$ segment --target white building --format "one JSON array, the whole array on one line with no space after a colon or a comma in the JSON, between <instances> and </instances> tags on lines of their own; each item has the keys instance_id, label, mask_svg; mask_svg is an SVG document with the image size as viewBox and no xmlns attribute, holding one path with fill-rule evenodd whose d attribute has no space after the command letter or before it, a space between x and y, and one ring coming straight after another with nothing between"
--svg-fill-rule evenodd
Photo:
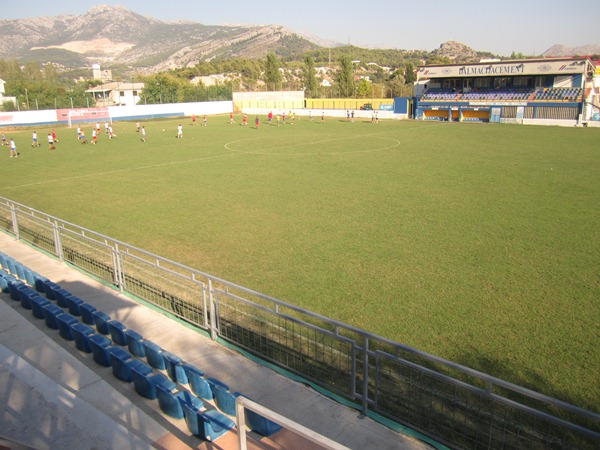
<instances>
[{"instance_id":1,"label":"white building","mask_svg":"<svg viewBox=\"0 0 600 450\"><path fill-rule=\"evenodd\" d=\"M5 84L6 82L4 80L0 79L0 105L5 102L11 102L16 105L17 103L16 97L12 97L12 96L9 97L4 95L5 93Z\"/></svg>"},{"instance_id":2,"label":"white building","mask_svg":"<svg viewBox=\"0 0 600 450\"><path fill-rule=\"evenodd\" d=\"M141 92L144 87L144 83L128 82L111 82L102 85L96 86L86 90L87 93L91 93L95 101L97 107L114 106L135 106L140 100L140 96Z\"/></svg>"}]
</instances>

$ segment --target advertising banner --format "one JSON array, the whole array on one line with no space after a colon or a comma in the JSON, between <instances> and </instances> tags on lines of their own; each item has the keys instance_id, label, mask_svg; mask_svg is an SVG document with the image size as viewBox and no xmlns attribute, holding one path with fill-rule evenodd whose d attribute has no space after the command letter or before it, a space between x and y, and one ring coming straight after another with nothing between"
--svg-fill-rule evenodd
<instances>
[{"instance_id":1,"label":"advertising banner","mask_svg":"<svg viewBox=\"0 0 600 450\"><path fill-rule=\"evenodd\" d=\"M469 77L492 76L509 76L532 75L557 74L583 74L587 68L587 60L535 60L537 61L524 62L513 61L509 62L497 62L457 65L419 67L417 74L418 79L425 78L446 78Z\"/></svg>"},{"instance_id":2,"label":"advertising banner","mask_svg":"<svg viewBox=\"0 0 600 450\"><path fill-rule=\"evenodd\" d=\"M72 122L93 122L99 120L104 120L109 118L109 112L108 107L102 107L98 108L87 108L65 109L60 109L56 110L57 122L66 122L70 124Z\"/></svg>"}]
</instances>

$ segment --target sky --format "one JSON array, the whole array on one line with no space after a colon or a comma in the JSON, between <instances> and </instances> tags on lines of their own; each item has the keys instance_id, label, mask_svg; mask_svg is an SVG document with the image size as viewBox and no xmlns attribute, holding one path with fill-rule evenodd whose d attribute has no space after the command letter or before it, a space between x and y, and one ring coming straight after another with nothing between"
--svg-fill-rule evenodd
<instances>
[{"instance_id":1,"label":"sky","mask_svg":"<svg viewBox=\"0 0 600 450\"><path fill-rule=\"evenodd\" d=\"M294 31L312 35L321 39L363 47L394 48L408 50L414 49L432 51L448 40L458 41L478 51L488 51L500 56L509 56L514 52L529 55L539 55L557 43L572 47L600 43L600 0L499 0L492 2L488 0L430 0L425 2L398 0L285 0L281 1L241 0L192 0L171 2L167 0L42 0L10 1L2 0L0 19L10 20L41 16L54 16L63 14L80 15L99 4L119 5L139 14L162 20L186 20L207 25L281 25Z\"/></svg>"}]
</instances>

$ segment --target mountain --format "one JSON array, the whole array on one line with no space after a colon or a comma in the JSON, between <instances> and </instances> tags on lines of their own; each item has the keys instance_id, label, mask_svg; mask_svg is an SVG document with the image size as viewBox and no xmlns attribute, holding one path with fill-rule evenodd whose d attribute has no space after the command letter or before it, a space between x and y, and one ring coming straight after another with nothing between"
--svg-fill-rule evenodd
<instances>
[{"instance_id":1,"label":"mountain","mask_svg":"<svg viewBox=\"0 0 600 450\"><path fill-rule=\"evenodd\" d=\"M541 56L548 57L577 56L585 56L600 55L600 44L594 44L586 45L575 47L570 47L560 44L556 44L544 52Z\"/></svg>"},{"instance_id":2,"label":"mountain","mask_svg":"<svg viewBox=\"0 0 600 450\"><path fill-rule=\"evenodd\" d=\"M464 44L454 41L446 41L440 45L440 47L432 52L432 55L441 58L447 58L456 63L475 62L480 60L481 58L493 56L488 52L480 52L472 49Z\"/></svg>"},{"instance_id":3,"label":"mountain","mask_svg":"<svg viewBox=\"0 0 600 450\"><path fill-rule=\"evenodd\" d=\"M262 26L213 26L183 21L167 22L139 15L123 7L100 5L79 16L65 15L14 20L0 20L0 58L7 59L51 61L69 68L88 67L95 63L105 65L118 63L148 73L193 65L200 60L210 60L215 58L252 57L264 57L268 51L282 58L291 53L315 49L320 46L310 40L281 26L272 25Z\"/></svg>"},{"instance_id":4,"label":"mountain","mask_svg":"<svg viewBox=\"0 0 600 450\"><path fill-rule=\"evenodd\" d=\"M22 63L28 61L51 62L66 69L90 68L94 63L105 67L118 66L121 72L136 72L147 74L194 66L200 61L241 57L265 59L267 52L274 52L280 59L314 50L330 49L341 45L321 40L313 36L297 33L278 25L256 26L214 26L185 21L168 22L140 15L120 6L98 5L81 16L64 15L13 20L0 20L0 59L16 59ZM389 60L402 61L404 56L420 61L441 61L447 58L455 63L476 62L483 58L494 58L494 54L474 50L459 42L447 41L431 52L416 56L410 52L390 49L385 65L390 65ZM600 54L600 45L571 48L557 45L546 51L543 56L559 56ZM374 50L366 56L357 48L345 50L340 51L363 54L364 58L375 61L384 50Z\"/></svg>"}]
</instances>

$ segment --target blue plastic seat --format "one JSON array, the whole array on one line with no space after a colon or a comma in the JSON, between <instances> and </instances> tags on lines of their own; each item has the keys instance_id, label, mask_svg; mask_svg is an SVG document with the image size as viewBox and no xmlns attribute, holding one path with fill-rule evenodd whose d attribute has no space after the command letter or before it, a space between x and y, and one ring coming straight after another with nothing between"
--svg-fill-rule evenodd
<instances>
[{"instance_id":1,"label":"blue plastic seat","mask_svg":"<svg viewBox=\"0 0 600 450\"><path fill-rule=\"evenodd\" d=\"M251 410L245 409L246 425L253 431L263 436L270 436L278 431L282 428L280 425L270 420Z\"/></svg>"},{"instance_id":2,"label":"blue plastic seat","mask_svg":"<svg viewBox=\"0 0 600 450\"><path fill-rule=\"evenodd\" d=\"M132 381L131 374L131 370L129 366L129 361L130 363L132 355L120 347L114 346L108 350L110 356L113 375L117 378L123 381L130 382Z\"/></svg>"},{"instance_id":3,"label":"blue plastic seat","mask_svg":"<svg viewBox=\"0 0 600 450\"><path fill-rule=\"evenodd\" d=\"M67 313L63 313L56 316L56 322L58 327L59 333L64 339L69 340L74 340L72 332L72 326L78 322L77 318Z\"/></svg>"},{"instance_id":4,"label":"blue plastic seat","mask_svg":"<svg viewBox=\"0 0 600 450\"><path fill-rule=\"evenodd\" d=\"M160 385L167 391L173 391L176 387L175 383L174 383L161 373L153 373L151 367L138 360L140 364L132 365L131 368L131 372L135 391L140 395L145 398L153 400L157 398L157 391L156 386Z\"/></svg>"},{"instance_id":5,"label":"blue plastic seat","mask_svg":"<svg viewBox=\"0 0 600 450\"><path fill-rule=\"evenodd\" d=\"M212 391L210 386L208 382L204 377L204 373L200 370L194 366L188 363L183 363L182 366L185 371L192 391L197 397L209 400L213 399Z\"/></svg>"},{"instance_id":6,"label":"blue plastic seat","mask_svg":"<svg viewBox=\"0 0 600 450\"><path fill-rule=\"evenodd\" d=\"M45 295L45 283L49 281L46 277L41 276L41 275L34 272L33 274L35 279L35 289L40 293L44 293Z\"/></svg>"},{"instance_id":7,"label":"blue plastic seat","mask_svg":"<svg viewBox=\"0 0 600 450\"><path fill-rule=\"evenodd\" d=\"M114 343L121 346L127 346L127 339L125 334L126 326L118 320L109 320L108 323L109 332Z\"/></svg>"},{"instance_id":8,"label":"blue plastic seat","mask_svg":"<svg viewBox=\"0 0 600 450\"><path fill-rule=\"evenodd\" d=\"M76 347L79 350L87 353L91 353L92 351L89 341L90 337L94 334L94 330L86 324L81 323L77 323L72 325L72 332Z\"/></svg>"},{"instance_id":9,"label":"blue plastic seat","mask_svg":"<svg viewBox=\"0 0 600 450\"><path fill-rule=\"evenodd\" d=\"M108 323L111 319L109 315L101 311L97 310L93 312L94 322L97 332L108 336L110 332Z\"/></svg>"},{"instance_id":10,"label":"blue plastic seat","mask_svg":"<svg viewBox=\"0 0 600 450\"><path fill-rule=\"evenodd\" d=\"M143 339L142 335L131 329L127 329L125 332L127 343L128 348L130 353L138 357L146 357L145 349L143 345Z\"/></svg>"},{"instance_id":11,"label":"blue plastic seat","mask_svg":"<svg viewBox=\"0 0 600 450\"><path fill-rule=\"evenodd\" d=\"M172 353L167 351L163 351L162 355L165 361L166 370L168 375L171 380L177 383L182 384L188 384L188 380L184 369L181 364L182 364L182 359L178 356Z\"/></svg>"},{"instance_id":12,"label":"blue plastic seat","mask_svg":"<svg viewBox=\"0 0 600 450\"><path fill-rule=\"evenodd\" d=\"M34 289L24 284L19 286L17 290L18 294L19 294L19 298L21 305L24 309L31 310L31 304L30 299L34 296L39 296L37 292Z\"/></svg>"},{"instance_id":13,"label":"blue plastic seat","mask_svg":"<svg viewBox=\"0 0 600 450\"><path fill-rule=\"evenodd\" d=\"M68 307L67 302L67 298L72 295L69 291L60 287L58 289L54 289L54 294L56 301L57 305L63 308L67 308Z\"/></svg>"},{"instance_id":14,"label":"blue plastic seat","mask_svg":"<svg viewBox=\"0 0 600 450\"><path fill-rule=\"evenodd\" d=\"M45 322L47 327L53 329L58 329L58 325L56 320L56 316L60 314L64 313L64 311L54 303L50 303L42 307Z\"/></svg>"},{"instance_id":15,"label":"blue plastic seat","mask_svg":"<svg viewBox=\"0 0 600 450\"><path fill-rule=\"evenodd\" d=\"M2 277L2 278L6 283L5 287L3 284L2 289L2 291L6 293L10 293L10 284L18 282L18 280L13 276L7 273L4 273Z\"/></svg>"},{"instance_id":16,"label":"blue plastic seat","mask_svg":"<svg viewBox=\"0 0 600 450\"><path fill-rule=\"evenodd\" d=\"M215 391L216 387L219 387L225 390L229 390L229 388L226 384L215 378L210 377L206 379L206 380L209 384L214 399Z\"/></svg>"},{"instance_id":17,"label":"blue plastic seat","mask_svg":"<svg viewBox=\"0 0 600 450\"><path fill-rule=\"evenodd\" d=\"M187 405L194 410L200 409L203 405L202 401L187 391L173 391L162 385L157 384L156 389L159 406L162 411L169 416L175 418L180 419L184 418L183 409L183 405Z\"/></svg>"},{"instance_id":18,"label":"blue plastic seat","mask_svg":"<svg viewBox=\"0 0 600 450\"><path fill-rule=\"evenodd\" d=\"M20 301L20 294L19 292L20 288L26 286L23 282L20 281L15 278L14 280L8 281L8 289L10 296L11 299L16 301Z\"/></svg>"},{"instance_id":19,"label":"blue plastic seat","mask_svg":"<svg viewBox=\"0 0 600 450\"><path fill-rule=\"evenodd\" d=\"M15 262L15 269L16 273L15 274L20 280L25 281L26 281L24 266L20 263L16 261Z\"/></svg>"},{"instance_id":20,"label":"blue plastic seat","mask_svg":"<svg viewBox=\"0 0 600 450\"><path fill-rule=\"evenodd\" d=\"M9 272L11 274L15 276L17 275L16 272L16 262L12 257L8 256L6 258L7 267L6 268Z\"/></svg>"},{"instance_id":21,"label":"blue plastic seat","mask_svg":"<svg viewBox=\"0 0 600 450\"><path fill-rule=\"evenodd\" d=\"M163 370L166 368L165 361L162 355L162 348L153 342L148 340L144 340L143 343L146 355L146 360L150 366L156 369Z\"/></svg>"},{"instance_id":22,"label":"blue plastic seat","mask_svg":"<svg viewBox=\"0 0 600 450\"><path fill-rule=\"evenodd\" d=\"M42 287L43 285L43 291L48 299L55 301L57 300L56 291L62 288L57 284L46 278L43 282Z\"/></svg>"},{"instance_id":23,"label":"blue plastic seat","mask_svg":"<svg viewBox=\"0 0 600 450\"><path fill-rule=\"evenodd\" d=\"M231 392L218 385L213 385L213 395L217 408L222 412L228 415L232 416L236 416L235 406L236 398L241 395L239 392Z\"/></svg>"},{"instance_id":24,"label":"blue plastic seat","mask_svg":"<svg viewBox=\"0 0 600 450\"><path fill-rule=\"evenodd\" d=\"M111 360L109 351L111 342L108 338L100 334L94 334L89 337L89 341L90 347L92 351L94 361L99 364L106 367L111 367Z\"/></svg>"},{"instance_id":25,"label":"blue plastic seat","mask_svg":"<svg viewBox=\"0 0 600 450\"><path fill-rule=\"evenodd\" d=\"M66 305L69 311L69 313L75 316L81 316L80 306L84 303L84 301L78 297L73 295L69 295L71 296L66 297Z\"/></svg>"},{"instance_id":26,"label":"blue plastic seat","mask_svg":"<svg viewBox=\"0 0 600 450\"><path fill-rule=\"evenodd\" d=\"M214 441L228 431L232 429L235 425L234 421L215 410L201 411L194 409L187 405L183 405L182 407L186 423L190 431L193 435L197 436L206 441Z\"/></svg>"},{"instance_id":27,"label":"blue plastic seat","mask_svg":"<svg viewBox=\"0 0 600 450\"><path fill-rule=\"evenodd\" d=\"M87 303L83 303L79 305L79 308L82 319L83 322L88 325L95 325L93 313L96 311L96 308L91 305Z\"/></svg>"},{"instance_id":28,"label":"blue plastic seat","mask_svg":"<svg viewBox=\"0 0 600 450\"><path fill-rule=\"evenodd\" d=\"M35 279L34 272L30 269L29 268L24 266L23 268L25 275L25 280L29 286L35 288Z\"/></svg>"},{"instance_id":29,"label":"blue plastic seat","mask_svg":"<svg viewBox=\"0 0 600 450\"><path fill-rule=\"evenodd\" d=\"M41 319L44 319L44 313L42 307L51 303L49 300L38 295L30 298L31 309L34 317Z\"/></svg>"},{"instance_id":30,"label":"blue plastic seat","mask_svg":"<svg viewBox=\"0 0 600 450\"><path fill-rule=\"evenodd\" d=\"M2 276L0 276L0 290L5 293L9 292L8 289L8 282L3 273L2 272Z\"/></svg>"}]
</instances>

